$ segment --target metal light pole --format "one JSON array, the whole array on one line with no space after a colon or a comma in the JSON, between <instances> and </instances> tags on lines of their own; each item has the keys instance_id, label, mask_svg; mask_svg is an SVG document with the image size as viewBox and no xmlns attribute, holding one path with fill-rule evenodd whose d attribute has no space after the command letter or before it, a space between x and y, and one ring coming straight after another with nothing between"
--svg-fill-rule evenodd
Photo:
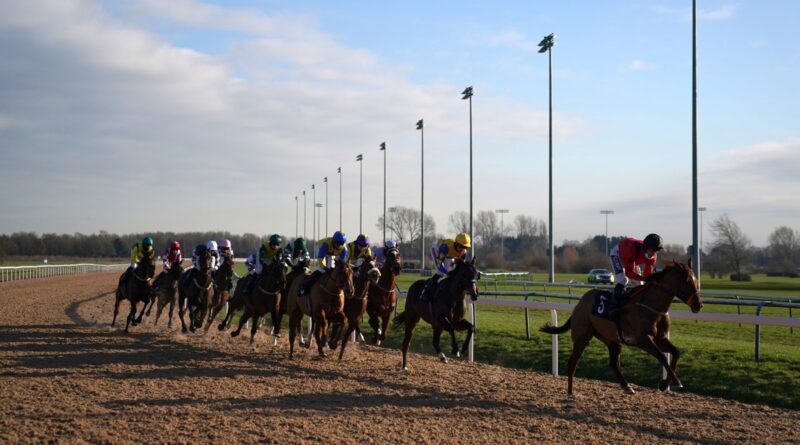
<instances>
[{"instance_id":1,"label":"metal light pole","mask_svg":"<svg viewBox=\"0 0 800 445\"><path fill-rule=\"evenodd\" d=\"M469 207L469 231L470 239L474 246L470 248L469 256L470 260L474 256L475 244L473 238L473 170L472 155L473 149L472 126L472 105L473 87L469 86L462 92L463 100L469 100L469 119L470 141L469 162L470 166L469 185L470 190Z\"/></svg>"},{"instance_id":2,"label":"metal light pole","mask_svg":"<svg viewBox=\"0 0 800 445\"><path fill-rule=\"evenodd\" d=\"M327 175L325 178L324 176L325 190L325 213L326 211L325 217L326 215L325 222L325 230L324 234L326 237L329 236L328 227L328 180Z\"/></svg>"},{"instance_id":3,"label":"metal light pole","mask_svg":"<svg viewBox=\"0 0 800 445\"><path fill-rule=\"evenodd\" d=\"M424 235L425 231L424 222L424 123L422 118L416 124L416 129L421 131L421 209L420 216L421 230L420 234L421 252L421 261L420 272L424 271L425 267L425 248Z\"/></svg>"},{"instance_id":4,"label":"metal light pole","mask_svg":"<svg viewBox=\"0 0 800 445\"><path fill-rule=\"evenodd\" d=\"M396 206L391 206L393 207L388 207L388 211L390 215L391 214L395 213L398 209L398 207ZM395 239L397 238L397 234L396 230L393 230L393 239Z\"/></svg>"},{"instance_id":5,"label":"metal light pole","mask_svg":"<svg viewBox=\"0 0 800 445\"><path fill-rule=\"evenodd\" d=\"M549 260L550 264L549 271L549 282L554 283L554 255L553 230L553 189L552 174L553 170L552 165L552 72L552 48L554 45L554 39L555 35L551 33L550 35L544 37L542 41L537 45L541 47L539 53L548 52L549 94L549 221L548 225L549 233L548 239L549 251Z\"/></svg>"},{"instance_id":6,"label":"metal light pole","mask_svg":"<svg viewBox=\"0 0 800 445\"><path fill-rule=\"evenodd\" d=\"M343 230L342 229L342 172L341 167L338 167L337 171L339 175L340 184L339 197L340 204L339 207L339 231Z\"/></svg>"},{"instance_id":7,"label":"metal light pole","mask_svg":"<svg viewBox=\"0 0 800 445\"><path fill-rule=\"evenodd\" d=\"M307 239L306 220L306 207L307 209L306 200L306 192L307 191L303 190L302 195L303 195L304 205L304 213L303 211L304 217L304 239Z\"/></svg>"},{"instance_id":8,"label":"metal light pole","mask_svg":"<svg viewBox=\"0 0 800 445\"><path fill-rule=\"evenodd\" d=\"M613 214L614 214L614 210L601 210L600 213L604 215L605 215L605 253L607 257L609 254L609 250L608 229L608 215Z\"/></svg>"},{"instance_id":9,"label":"metal light pole","mask_svg":"<svg viewBox=\"0 0 800 445\"><path fill-rule=\"evenodd\" d=\"M299 206L298 197L296 194L295 198L296 206L296 223L295 238L297 238L299 233Z\"/></svg>"},{"instance_id":10,"label":"metal light pole","mask_svg":"<svg viewBox=\"0 0 800 445\"><path fill-rule=\"evenodd\" d=\"M317 212L317 224L316 235L315 239L319 238L320 237L320 233L319 227L321 224L321 218L319 214L323 205L322 203L316 203L315 205Z\"/></svg>"},{"instance_id":11,"label":"metal light pole","mask_svg":"<svg viewBox=\"0 0 800 445\"><path fill-rule=\"evenodd\" d=\"M501 214L501 261L505 262L504 261L504 215L510 212L508 209L499 209L495 210L495 212Z\"/></svg>"},{"instance_id":12,"label":"metal light pole","mask_svg":"<svg viewBox=\"0 0 800 445\"><path fill-rule=\"evenodd\" d=\"M312 230L314 237L313 247L313 251L315 252L317 251L316 246L317 239L316 228L316 205L315 188L315 184L311 186L313 199L312 210Z\"/></svg>"},{"instance_id":13,"label":"metal light pole","mask_svg":"<svg viewBox=\"0 0 800 445\"><path fill-rule=\"evenodd\" d=\"M696 0L692 0L692 5L692 245L695 246L694 253L694 262L693 266L696 277L699 279L700 265L700 258L698 244L698 201L697 178L697 85L696 64L697 60L696 53Z\"/></svg>"},{"instance_id":14,"label":"metal light pole","mask_svg":"<svg viewBox=\"0 0 800 445\"><path fill-rule=\"evenodd\" d=\"M385 244L386 238L386 189L387 191L386 184L386 143L382 142L380 145L380 151L383 151L384 155L384 176L383 193L384 197L383 204L383 240Z\"/></svg>"},{"instance_id":15,"label":"metal light pole","mask_svg":"<svg viewBox=\"0 0 800 445\"><path fill-rule=\"evenodd\" d=\"M360 169L360 182L359 188L360 192L359 199L359 234L363 234L362 225L363 201L363 154L359 154L356 159L359 163Z\"/></svg>"},{"instance_id":16,"label":"metal light pole","mask_svg":"<svg viewBox=\"0 0 800 445\"><path fill-rule=\"evenodd\" d=\"M703 226L703 213L708 209L705 207L698 207L699 217L699 246L697 260L697 274L696 276L698 284L698 291L701 287L701 270L702 252L703 242L702 244Z\"/></svg>"}]
</instances>

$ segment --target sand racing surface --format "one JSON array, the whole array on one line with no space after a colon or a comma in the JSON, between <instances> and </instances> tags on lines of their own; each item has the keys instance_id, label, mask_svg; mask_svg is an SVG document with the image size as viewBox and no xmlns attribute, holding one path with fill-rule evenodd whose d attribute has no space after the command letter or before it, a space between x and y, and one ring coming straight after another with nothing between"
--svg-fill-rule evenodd
<instances>
[{"instance_id":1,"label":"sand racing surface","mask_svg":"<svg viewBox=\"0 0 800 445\"><path fill-rule=\"evenodd\" d=\"M675 392L663 394L652 388L637 387L638 393L630 397L613 383L576 379L576 399L565 397L566 378L453 360L445 365L432 356L411 355L409 373L399 372L400 351L351 344L342 363L333 356L319 360L312 351L301 348L298 356L289 361L287 335L273 348L270 336L259 331L255 347L249 345L249 333L234 339L213 329L207 334L179 335L179 322L168 331L165 317L153 328L154 314L126 335L122 330L129 305L123 302L116 330L110 327L117 274L107 273L0 283L0 443L38 442L90 443L480 443L597 442L640 443L657 441L719 443L797 443L800 439L800 412Z\"/></svg>"}]
</instances>

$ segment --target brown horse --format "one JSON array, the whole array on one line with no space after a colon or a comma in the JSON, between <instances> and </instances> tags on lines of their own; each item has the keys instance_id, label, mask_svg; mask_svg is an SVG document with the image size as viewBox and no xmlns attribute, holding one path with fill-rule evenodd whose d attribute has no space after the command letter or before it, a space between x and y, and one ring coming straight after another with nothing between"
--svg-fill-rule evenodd
<instances>
[{"instance_id":1,"label":"brown horse","mask_svg":"<svg viewBox=\"0 0 800 445\"><path fill-rule=\"evenodd\" d=\"M151 300L157 299L157 311L154 325L157 325L158 321L165 306L169 303L169 310L168 327L172 329L172 322L177 294L177 285L183 270L182 264L176 262L171 266L169 270L160 274L153 283Z\"/></svg>"},{"instance_id":2,"label":"brown horse","mask_svg":"<svg viewBox=\"0 0 800 445\"><path fill-rule=\"evenodd\" d=\"M207 250L198 260L201 269L199 270L192 268L181 277L178 288L179 296L179 317L181 322L183 334L187 332L187 326L184 320L184 314L187 309L189 310L189 324L188 328L193 332L202 326L208 307L211 296L213 294L212 263L213 258L211 252Z\"/></svg>"},{"instance_id":3,"label":"brown horse","mask_svg":"<svg viewBox=\"0 0 800 445\"><path fill-rule=\"evenodd\" d=\"M281 294L285 286L286 280L286 263L279 261L274 261L269 266L265 266L256 283L251 293L242 294L245 308L244 313L240 319L237 329L230 333L231 337L237 337L248 319L252 317L250 345L254 342L254 337L259 327L259 318L263 316L268 312L271 314L273 325L277 323ZM277 344L277 338L276 336L273 344Z\"/></svg>"},{"instance_id":4,"label":"brown horse","mask_svg":"<svg viewBox=\"0 0 800 445\"><path fill-rule=\"evenodd\" d=\"M343 311L344 305L345 293L351 296L354 292L351 267L344 261L337 260L333 269L320 277L310 290L308 295L300 296L299 292L304 280L295 280L290 289L287 311L290 315L289 327L290 331L289 335L290 347L289 358L293 357L295 336L299 330L303 315L311 316L314 327L314 336L317 343L319 356L324 357L323 345L327 344L326 335L328 322L343 324L347 321Z\"/></svg>"},{"instance_id":5,"label":"brown horse","mask_svg":"<svg viewBox=\"0 0 800 445\"><path fill-rule=\"evenodd\" d=\"M344 313L348 323L347 329L345 331L342 325L336 325L332 330L330 348L336 349L339 339L343 333L342 346L339 355L339 360L343 359L342 358L351 333L358 331L358 329L367 306L367 293L370 286L378 282L381 272L375 266L375 261L374 257L364 259L358 270L358 277L355 281L355 290L354 295L346 297L344 304Z\"/></svg>"},{"instance_id":6,"label":"brown horse","mask_svg":"<svg viewBox=\"0 0 800 445\"><path fill-rule=\"evenodd\" d=\"M631 395L635 392L625 379L620 369L621 346L623 342L642 349L655 357L667 371L668 377L660 382L659 389L663 391L668 390L673 381L678 388L683 387L675 372L680 352L668 339L670 324L669 309L675 295L689 306L694 314L699 312L703 306L698 293L697 281L692 271L691 258L687 265L675 262L667 265L665 269L649 276L645 285L635 291L631 298L632 302L620 309L618 316L624 338L621 339L615 322L593 314L593 307L597 304L596 312L602 314L608 309L604 306L608 299L608 295L597 289L586 292L573 310L572 315L562 327L546 325L539 329L543 332L553 334L560 334L570 330L573 343L573 349L568 366L568 381L567 392L571 397L574 376L580 356L593 337L600 339L608 348L611 367L620 382L621 387ZM664 353L671 353L671 360L669 364Z\"/></svg>"},{"instance_id":7,"label":"brown horse","mask_svg":"<svg viewBox=\"0 0 800 445\"><path fill-rule=\"evenodd\" d=\"M150 285L149 280L153 278L155 269L155 256L148 252L140 261L136 268L132 272L129 268L120 277L118 286L115 293L115 304L113 317L111 326L114 326L119 310L119 305L123 299L127 299L130 304L130 311L126 321L125 333L127 333L131 324L135 326L141 322L148 302L150 297ZM136 317L137 304L140 302L144 303L141 313Z\"/></svg>"},{"instance_id":8,"label":"brown horse","mask_svg":"<svg viewBox=\"0 0 800 445\"><path fill-rule=\"evenodd\" d=\"M243 309L245 304L244 297L245 290L250 280L254 279L256 275L249 274L241 278L236 283L232 297L228 299L228 307L225 318L223 320L218 326L218 331L223 331L229 327L234 314L241 309Z\"/></svg>"},{"instance_id":9,"label":"brown horse","mask_svg":"<svg viewBox=\"0 0 800 445\"><path fill-rule=\"evenodd\" d=\"M277 338L281 336L280 331L283 316L287 313L288 301L287 297L290 288L295 279L299 277L306 276L309 272L307 261L301 261L298 265L293 267L291 272L286 276L286 285L282 293L283 298L281 298L277 321L274 325L272 334ZM301 333L300 344L304 346L305 342Z\"/></svg>"},{"instance_id":10,"label":"brown horse","mask_svg":"<svg viewBox=\"0 0 800 445\"><path fill-rule=\"evenodd\" d=\"M395 290L396 280L401 270L401 258L399 252L395 249L391 249L386 252L386 261L381 270L380 280L376 283L370 286L368 294L367 313L369 316L369 325L374 329L373 341L376 345L380 345L383 340L385 340L391 318L391 314L396 305L397 298Z\"/></svg>"},{"instance_id":11,"label":"brown horse","mask_svg":"<svg viewBox=\"0 0 800 445\"><path fill-rule=\"evenodd\" d=\"M222 262L219 268L211 275L214 283L214 292L210 304L209 316L206 324L205 331L208 331L212 323L228 301L232 286L234 259L230 254L225 254L221 256Z\"/></svg>"},{"instance_id":12,"label":"brown horse","mask_svg":"<svg viewBox=\"0 0 800 445\"><path fill-rule=\"evenodd\" d=\"M412 284L408 291L404 311L396 316L395 325L405 324L405 335L402 347L402 370L407 372L407 353L416 324L422 319L431 324L433 331L433 345L440 360L446 362L446 358L440 347L440 337L443 329L450 333L452 341L452 355L458 357L465 354L474 331L473 325L464 318L466 308L464 298L468 292L472 301L476 301L479 294L477 283L479 274L475 266L475 257L471 261L457 260L455 269L439 282L434 295L430 297L430 301L421 301L420 298L427 280L419 280ZM467 335L461 350L459 350L455 335L455 331L467 330Z\"/></svg>"}]
</instances>

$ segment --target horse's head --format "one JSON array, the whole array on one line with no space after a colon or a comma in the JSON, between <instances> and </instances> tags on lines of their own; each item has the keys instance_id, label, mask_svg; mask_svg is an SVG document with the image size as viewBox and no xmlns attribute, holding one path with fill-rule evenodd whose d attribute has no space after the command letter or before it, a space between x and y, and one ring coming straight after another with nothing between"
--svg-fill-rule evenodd
<instances>
[{"instance_id":1,"label":"horse's head","mask_svg":"<svg viewBox=\"0 0 800 445\"><path fill-rule=\"evenodd\" d=\"M369 279L373 284L377 284L381 274L380 270L376 266L376 262L374 257L366 258L359 268L359 275L360 279Z\"/></svg>"},{"instance_id":2,"label":"horse's head","mask_svg":"<svg viewBox=\"0 0 800 445\"><path fill-rule=\"evenodd\" d=\"M262 274L265 286L265 289L271 290L272 289L282 289L286 286L286 281L288 266L284 261L273 261L266 273Z\"/></svg>"},{"instance_id":3,"label":"horse's head","mask_svg":"<svg viewBox=\"0 0 800 445\"><path fill-rule=\"evenodd\" d=\"M213 256L210 250L205 250L199 260L199 263L201 267L201 270L205 272L209 271L212 267L214 257Z\"/></svg>"},{"instance_id":4,"label":"horse's head","mask_svg":"<svg viewBox=\"0 0 800 445\"><path fill-rule=\"evenodd\" d=\"M139 266L142 270L143 277L149 278L153 278L155 270L156 257L153 251L148 251L150 252L145 252L143 258L139 261Z\"/></svg>"},{"instance_id":5,"label":"horse's head","mask_svg":"<svg viewBox=\"0 0 800 445\"><path fill-rule=\"evenodd\" d=\"M346 295L354 295L355 291L352 278L353 272L351 266L345 261L336 261L333 272L333 278L336 285L338 287L344 291Z\"/></svg>"},{"instance_id":6,"label":"horse's head","mask_svg":"<svg viewBox=\"0 0 800 445\"><path fill-rule=\"evenodd\" d=\"M385 271L390 272L396 276L400 274L401 270L401 257L399 251L396 249L389 249L385 254L386 258L386 262L384 265Z\"/></svg>"},{"instance_id":7,"label":"horse's head","mask_svg":"<svg viewBox=\"0 0 800 445\"><path fill-rule=\"evenodd\" d=\"M663 285L667 286L674 289L675 296L690 307L693 313L697 313L702 309L703 305L699 295L699 289L696 277L693 272L692 267L692 261L690 257L688 264L676 262L667 265L665 269L661 280Z\"/></svg>"},{"instance_id":8,"label":"horse's head","mask_svg":"<svg viewBox=\"0 0 800 445\"><path fill-rule=\"evenodd\" d=\"M479 273L475 265L476 261L476 256L470 261L466 261L460 259L456 260L456 267L452 273L452 278L456 291L460 293L462 291L469 294L472 301L477 301L479 294L477 283L479 277Z\"/></svg>"},{"instance_id":9,"label":"horse's head","mask_svg":"<svg viewBox=\"0 0 800 445\"><path fill-rule=\"evenodd\" d=\"M180 262L174 262L176 263L172 264L169 270L170 277L177 280L181 275L183 271L183 268Z\"/></svg>"}]
</instances>

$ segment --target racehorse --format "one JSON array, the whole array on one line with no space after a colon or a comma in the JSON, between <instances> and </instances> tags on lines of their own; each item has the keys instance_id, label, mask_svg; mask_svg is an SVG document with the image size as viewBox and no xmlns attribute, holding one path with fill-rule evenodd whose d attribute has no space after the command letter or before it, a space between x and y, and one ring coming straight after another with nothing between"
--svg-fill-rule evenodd
<instances>
[{"instance_id":1,"label":"racehorse","mask_svg":"<svg viewBox=\"0 0 800 445\"><path fill-rule=\"evenodd\" d=\"M342 358L351 333L358 331L358 329L367 306L367 293L371 285L376 284L381 276L381 272L375 266L375 257L369 257L364 259L359 268L355 286L355 293L344 300L344 313L348 323L346 331L343 325L336 325L332 328L330 348L335 350L338 344L339 338L343 333L342 346L339 355L339 360L343 359Z\"/></svg>"},{"instance_id":2,"label":"racehorse","mask_svg":"<svg viewBox=\"0 0 800 445\"><path fill-rule=\"evenodd\" d=\"M234 289L233 296L228 299L228 307L226 315L222 322L218 326L218 331L223 331L229 327L235 312L243 308L245 304L244 297L244 292L250 280L254 279L256 275L250 274L238 280Z\"/></svg>"},{"instance_id":3,"label":"racehorse","mask_svg":"<svg viewBox=\"0 0 800 445\"><path fill-rule=\"evenodd\" d=\"M314 327L314 336L317 344L319 356L324 357L323 345L327 343L326 335L328 322L342 325L347 321L343 311L345 294L352 295L354 291L351 267L344 261L337 260L333 269L319 277L309 291L308 295L300 296L299 292L304 280L295 280L290 289L287 311L290 315L289 327L290 331L289 335L290 347L289 357L293 358L294 346L294 338L299 330L303 315L309 315L312 319Z\"/></svg>"},{"instance_id":4,"label":"racehorse","mask_svg":"<svg viewBox=\"0 0 800 445\"><path fill-rule=\"evenodd\" d=\"M286 264L281 261L274 261L269 266L265 266L259 278L251 292L243 295L244 307L245 305L244 313L240 319L237 329L230 333L231 337L237 337L248 319L252 318L250 344L254 342L254 338L259 326L259 318L269 312L274 326L277 322L282 289L283 291L286 281ZM277 343L277 337L275 337L273 345Z\"/></svg>"},{"instance_id":5,"label":"racehorse","mask_svg":"<svg viewBox=\"0 0 800 445\"><path fill-rule=\"evenodd\" d=\"M373 342L379 346L386 336L391 317L392 310L394 309L397 301L395 290L396 279L401 270L401 258L399 252L395 249L391 249L386 252L386 261L381 269L381 274L378 282L370 286L368 294L367 313L369 316L369 325L374 329Z\"/></svg>"},{"instance_id":6,"label":"racehorse","mask_svg":"<svg viewBox=\"0 0 800 445\"><path fill-rule=\"evenodd\" d=\"M193 332L202 326L213 290L212 269L212 264L213 258L211 252L206 250L198 260L200 266L199 270L192 268L181 277L178 288L179 294L179 317L181 322L183 334L187 332L187 326L184 320L184 314L187 309L189 310L189 324L188 328Z\"/></svg>"},{"instance_id":7,"label":"racehorse","mask_svg":"<svg viewBox=\"0 0 800 445\"><path fill-rule=\"evenodd\" d=\"M539 330L551 334L560 334L570 330L573 343L573 349L568 366L568 381L567 392L569 396L573 395L573 379L577 365L582 353L593 337L597 337L608 347L610 364L622 387L629 394L636 393L624 377L620 369L621 344L623 343L640 348L654 356L667 371L667 378L660 381L659 389L666 392L673 381L679 389L682 385L676 374L676 367L680 352L668 339L670 324L669 309L675 295L689 306L694 314L699 312L703 306L699 294L697 280L692 271L692 262L690 258L688 265L675 262L667 265L665 269L647 277L645 285L634 291L631 297L631 303L621 308L618 315L621 328L617 329L616 322L592 313L605 314L606 310L605 304L608 300L608 294L596 289L586 292L575 307L571 316L562 327L546 325ZM664 353L672 354L669 364ZM623 339L619 334L621 330Z\"/></svg>"},{"instance_id":8,"label":"racehorse","mask_svg":"<svg viewBox=\"0 0 800 445\"><path fill-rule=\"evenodd\" d=\"M157 311L154 325L157 325L158 321L165 306L169 303L169 312L168 327L172 329L172 322L174 311L174 307L176 302L178 282L183 271L183 267L180 263L176 262L170 268L167 272L162 272L153 283L152 290L151 300L157 300Z\"/></svg>"},{"instance_id":9,"label":"racehorse","mask_svg":"<svg viewBox=\"0 0 800 445\"><path fill-rule=\"evenodd\" d=\"M114 326L119 310L120 303L123 299L127 299L130 303L131 307L126 322L125 332L127 333L131 324L135 326L141 322L148 302L150 297L150 285L148 280L153 278L155 269L155 258L153 254L148 251L142 258L136 268L132 272L129 268L120 277L118 286L116 290L116 296L112 326ZM141 313L136 318L136 309L139 302L144 303Z\"/></svg>"},{"instance_id":10,"label":"racehorse","mask_svg":"<svg viewBox=\"0 0 800 445\"><path fill-rule=\"evenodd\" d=\"M395 317L395 324L405 324L405 335L402 347L402 370L407 372L407 353L414 330L420 318L431 324L433 331L433 345L440 360L446 362L446 358L440 347L440 336L444 329L451 335L452 343L452 355L458 357L465 354L474 331L473 324L464 319L466 307L464 299L468 292L472 301L476 301L479 295L477 283L479 276L475 263L476 257L470 261L456 260L454 270L439 282L434 295L430 296L428 301L421 301L420 298L427 280L419 280L412 284L408 291L404 311ZM460 351L455 336L455 331L467 330L466 338Z\"/></svg>"},{"instance_id":11,"label":"racehorse","mask_svg":"<svg viewBox=\"0 0 800 445\"><path fill-rule=\"evenodd\" d=\"M273 327L273 334L276 338L281 336L280 331L283 316L287 313L288 302L288 298L287 298L289 290L293 282L299 277L305 277L309 270L307 261L294 267L292 271L286 276L286 285L282 293L282 298L280 299L280 303L277 322ZM301 333L300 340L300 344L302 345L306 344ZM302 279L298 281L302 282ZM288 259L284 261L289 261Z\"/></svg>"},{"instance_id":12,"label":"racehorse","mask_svg":"<svg viewBox=\"0 0 800 445\"><path fill-rule=\"evenodd\" d=\"M205 331L207 332L209 328L230 297L230 292L232 285L234 260L231 255L227 254L222 255L222 263L218 269L211 275L214 283L214 292L210 304L209 316L206 324Z\"/></svg>"}]
</instances>

